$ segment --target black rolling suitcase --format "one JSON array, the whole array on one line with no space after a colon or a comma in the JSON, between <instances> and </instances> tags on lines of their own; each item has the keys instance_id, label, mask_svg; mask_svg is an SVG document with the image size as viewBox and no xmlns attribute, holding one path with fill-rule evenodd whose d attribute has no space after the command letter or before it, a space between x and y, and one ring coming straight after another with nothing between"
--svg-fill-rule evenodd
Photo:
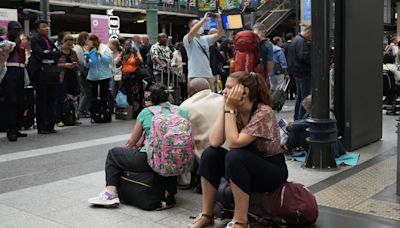
<instances>
[{"instance_id":1,"label":"black rolling suitcase","mask_svg":"<svg viewBox=\"0 0 400 228\"><path fill-rule=\"evenodd\" d=\"M34 94L34 88L31 86L27 86L24 90L23 106L23 110L22 115L20 121L20 127L26 130L30 128L34 125L34 117L35 119L34 108L35 103Z\"/></svg>"},{"instance_id":2,"label":"black rolling suitcase","mask_svg":"<svg viewBox=\"0 0 400 228\"><path fill-rule=\"evenodd\" d=\"M181 88L179 87L178 76L171 71L171 68L168 67L167 72L167 77L168 78L164 79L164 73L162 70L161 80L161 84L167 85L168 90L173 99L173 103L176 105L180 105L181 103ZM164 80L166 80L166 83L164 83Z\"/></svg>"},{"instance_id":3,"label":"black rolling suitcase","mask_svg":"<svg viewBox=\"0 0 400 228\"><path fill-rule=\"evenodd\" d=\"M95 123L108 123L112 121L112 112L110 109L109 105L108 100L100 97L100 86L98 86L98 93L94 101L91 106L91 120Z\"/></svg>"}]
</instances>

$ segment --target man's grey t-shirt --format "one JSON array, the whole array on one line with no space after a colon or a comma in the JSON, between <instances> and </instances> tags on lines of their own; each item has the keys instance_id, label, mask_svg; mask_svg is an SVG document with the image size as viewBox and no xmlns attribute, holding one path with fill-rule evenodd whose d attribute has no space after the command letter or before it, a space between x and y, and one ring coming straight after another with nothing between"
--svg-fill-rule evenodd
<instances>
[{"instance_id":1,"label":"man's grey t-shirt","mask_svg":"<svg viewBox=\"0 0 400 228\"><path fill-rule=\"evenodd\" d=\"M188 78L195 78L199 77L208 78L214 77L211 70L209 57L210 55L209 51L209 47L215 43L212 35L207 35L193 38L192 42L189 42L188 38L188 34L184 36L183 41L187 53L188 59ZM202 47L204 50L203 52Z\"/></svg>"}]
</instances>

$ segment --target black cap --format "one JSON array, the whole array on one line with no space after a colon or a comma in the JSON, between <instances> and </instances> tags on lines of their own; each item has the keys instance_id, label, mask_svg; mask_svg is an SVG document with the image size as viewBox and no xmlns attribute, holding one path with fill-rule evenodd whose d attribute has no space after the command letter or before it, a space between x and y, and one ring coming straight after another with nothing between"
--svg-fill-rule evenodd
<instances>
[{"instance_id":1,"label":"black cap","mask_svg":"<svg viewBox=\"0 0 400 228\"><path fill-rule=\"evenodd\" d=\"M8 30L9 31L13 29L22 29L22 25L17 21L10 21L8 24L7 28Z\"/></svg>"}]
</instances>

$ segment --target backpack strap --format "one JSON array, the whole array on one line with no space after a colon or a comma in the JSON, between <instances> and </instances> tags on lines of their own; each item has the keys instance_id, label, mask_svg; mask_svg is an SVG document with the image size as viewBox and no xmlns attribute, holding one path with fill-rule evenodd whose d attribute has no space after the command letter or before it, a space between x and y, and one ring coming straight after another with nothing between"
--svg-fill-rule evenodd
<instances>
[{"instance_id":1,"label":"backpack strap","mask_svg":"<svg viewBox=\"0 0 400 228\"><path fill-rule=\"evenodd\" d=\"M148 110L154 115L158 114L162 114L162 108L154 107L148 107Z\"/></svg>"},{"instance_id":2,"label":"backpack strap","mask_svg":"<svg viewBox=\"0 0 400 228\"><path fill-rule=\"evenodd\" d=\"M179 114L179 110L176 106L172 105L174 106L168 106L165 105L161 106L161 107L169 110L171 114Z\"/></svg>"},{"instance_id":3,"label":"backpack strap","mask_svg":"<svg viewBox=\"0 0 400 228\"><path fill-rule=\"evenodd\" d=\"M171 106L163 105L160 107L148 107L148 110L154 115L158 114L162 114L162 109L164 108L169 110L171 114L179 114L179 109L176 109L178 108Z\"/></svg>"}]
</instances>

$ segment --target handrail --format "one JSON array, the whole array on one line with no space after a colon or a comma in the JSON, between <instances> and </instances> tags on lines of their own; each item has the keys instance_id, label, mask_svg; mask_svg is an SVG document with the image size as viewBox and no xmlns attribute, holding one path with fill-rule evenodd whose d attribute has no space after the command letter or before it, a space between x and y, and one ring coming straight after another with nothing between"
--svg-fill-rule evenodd
<instances>
[{"instance_id":1,"label":"handrail","mask_svg":"<svg viewBox=\"0 0 400 228\"><path fill-rule=\"evenodd\" d=\"M268 10L255 21L262 23L263 23L268 16L271 15L272 12L279 10L288 10L284 8L286 7L284 6L287 6L287 2L285 1L282 2L276 7L274 9Z\"/></svg>"},{"instance_id":2,"label":"handrail","mask_svg":"<svg viewBox=\"0 0 400 228\"><path fill-rule=\"evenodd\" d=\"M147 7L146 0L134 0L130 1L118 0L117 1L111 0L49 0L50 3L61 3L61 2L73 4L87 4L104 7L119 7L128 9L132 9L145 10ZM189 5L189 3L184 6L182 6L172 0L171 2L166 2L158 4L157 7L159 11L170 12L174 12L178 13L187 14L197 15L197 10L193 6ZM40 0L35 0L38 1Z\"/></svg>"}]
</instances>

